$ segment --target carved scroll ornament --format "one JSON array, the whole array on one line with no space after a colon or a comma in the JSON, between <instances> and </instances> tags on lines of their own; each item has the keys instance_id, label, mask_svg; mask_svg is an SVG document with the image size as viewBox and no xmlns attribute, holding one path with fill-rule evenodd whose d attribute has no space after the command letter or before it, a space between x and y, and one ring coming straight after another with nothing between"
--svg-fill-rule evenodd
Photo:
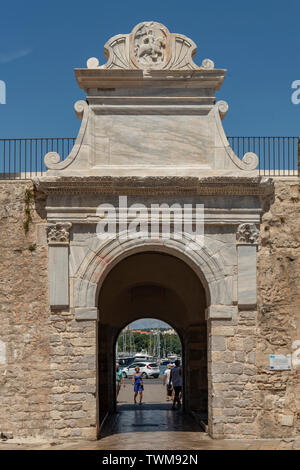
<instances>
[{"instance_id":1,"label":"carved scroll ornament","mask_svg":"<svg viewBox=\"0 0 300 470\"><path fill-rule=\"evenodd\" d=\"M126 69L159 70L168 69L173 70L206 69L214 69L214 63L209 59L204 59L201 66L196 65L193 61L197 48L194 42L185 36L180 34L170 33L166 27L159 23L151 21L152 22L143 22L134 27L130 34L118 35L113 37L105 44L104 49L105 57L108 59L106 64L99 66L99 60L93 57L87 60L87 68L118 69Z\"/></svg>"}]
</instances>

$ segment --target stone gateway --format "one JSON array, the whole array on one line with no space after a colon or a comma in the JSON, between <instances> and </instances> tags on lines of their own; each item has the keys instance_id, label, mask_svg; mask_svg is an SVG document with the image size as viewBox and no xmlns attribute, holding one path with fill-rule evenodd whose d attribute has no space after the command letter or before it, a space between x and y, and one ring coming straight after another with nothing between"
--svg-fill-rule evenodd
<instances>
[{"instance_id":1,"label":"stone gateway","mask_svg":"<svg viewBox=\"0 0 300 470\"><path fill-rule=\"evenodd\" d=\"M105 418L116 410L113 361L118 333L129 323L142 317L154 317L167 322L178 331L183 347L184 410L207 420L209 435L214 438L277 438L298 436L300 428L300 270L300 197L298 176L283 180L259 176L259 155L247 153L240 159L230 147L222 125L228 109L228 103L214 99L225 78L226 70L215 68L211 59L204 59L200 67L193 62L197 45L184 35L171 33L159 22L144 22L134 27L131 33L114 36L105 45L106 64L100 65L96 58L89 58L86 68L75 69L76 82L86 93L86 100L75 103L75 111L82 123L71 153L63 161L55 151L45 154L46 174L29 180L0 181L1 280L0 289L0 432L13 433L14 437L98 439ZM195 226L197 205L204 207L202 242L179 226L175 208L189 207L189 223ZM104 203L114 209L117 216L116 235L99 238L96 225L105 217L97 208ZM159 208L172 207L169 237L162 233L163 210L157 212L156 231L147 232L149 221L141 207L150 208L155 203ZM134 238L126 236L134 214L126 214L126 223L117 202L124 195L139 216L139 228ZM291 355L291 370L270 370L269 356ZM31 194L29 229L24 233L25 195Z\"/></svg>"}]
</instances>

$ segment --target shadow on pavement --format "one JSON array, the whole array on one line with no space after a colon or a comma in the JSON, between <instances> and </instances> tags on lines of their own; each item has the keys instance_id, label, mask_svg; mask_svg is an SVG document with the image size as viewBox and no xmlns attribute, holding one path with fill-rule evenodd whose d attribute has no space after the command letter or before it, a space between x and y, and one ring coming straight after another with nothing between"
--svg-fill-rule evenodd
<instances>
[{"instance_id":1,"label":"shadow on pavement","mask_svg":"<svg viewBox=\"0 0 300 470\"><path fill-rule=\"evenodd\" d=\"M145 404L139 405L129 404L119 405L117 409L117 413L110 415L101 433L101 438L115 434L143 432L168 431L176 432L180 431L189 432L197 432L204 433L203 429L197 421L189 414L181 411L171 410L171 404Z\"/></svg>"}]
</instances>

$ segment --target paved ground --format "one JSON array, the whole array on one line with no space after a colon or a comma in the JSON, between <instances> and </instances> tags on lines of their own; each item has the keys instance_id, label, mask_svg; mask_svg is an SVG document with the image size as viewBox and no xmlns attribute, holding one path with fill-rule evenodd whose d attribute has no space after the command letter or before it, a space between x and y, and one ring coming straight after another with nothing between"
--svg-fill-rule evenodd
<instances>
[{"instance_id":1,"label":"paved ground","mask_svg":"<svg viewBox=\"0 0 300 470\"><path fill-rule=\"evenodd\" d=\"M171 410L171 405L165 401L165 392L162 384L156 384L149 380L145 382L144 405L133 405L133 392L131 384L127 383L125 389L122 388L119 396L118 413L111 419L103 437L97 441L81 441L42 443L29 442L25 443L20 443L9 440L5 442L0 442L0 450L22 449L46 449L65 450L69 449L100 450L186 450L249 449L295 449L300 450L300 439L296 441L292 439L278 440L213 440L207 435L191 416L181 412Z\"/></svg>"},{"instance_id":2,"label":"paved ground","mask_svg":"<svg viewBox=\"0 0 300 470\"><path fill-rule=\"evenodd\" d=\"M98 441L78 441L42 444L34 443L19 444L10 441L0 442L0 452L3 450L293 450L291 449L300 450L300 441L288 440L213 440L204 433L189 431L152 431L145 432L130 432L108 436Z\"/></svg>"},{"instance_id":3,"label":"paved ground","mask_svg":"<svg viewBox=\"0 0 300 470\"><path fill-rule=\"evenodd\" d=\"M159 377L159 379L145 379L144 383L143 402L147 404L159 404L166 403L166 387L162 386L162 381ZM119 405L129 404L133 404L133 399L134 393L132 383L128 378L125 382L125 389L122 385L119 395L118 400Z\"/></svg>"}]
</instances>

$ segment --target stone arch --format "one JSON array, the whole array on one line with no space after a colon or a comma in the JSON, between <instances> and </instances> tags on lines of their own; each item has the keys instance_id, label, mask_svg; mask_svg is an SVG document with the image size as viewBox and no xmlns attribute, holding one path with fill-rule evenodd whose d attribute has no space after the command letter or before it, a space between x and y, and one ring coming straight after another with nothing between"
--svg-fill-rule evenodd
<instances>
[{"instance_id":1,"label":"stone arch","mask_svg":"<svg viewBox=\"0 0 300 470\"><path fill-rule=\"evenodd\" d=\"M74 303L74 308L97 308L100 289L106 277L112 268L120 261L130 255L146 251L156 251L172 255L182 260L188 264L198 276L205 290L206 296L207 306L228 306L232 305L232 277L227 275L221 257L217 253L213 253L204 243L203 246L195 242L189 234L183 234L180 240L174 238L168 239L158 239L154 240L149 238L123 239L121 233L119 238L109 239L102 241L95 237L93 245L90 251L81 264L75 276L76 285Z\"/></svg>"},{"instance_id":2,"label":"stone arch","mask_svg":"<svg viewBox=\"0 0 300 470\"><path fill-rule=\"evenodd\" d=\"M101 286L98 302L99 308L99 315L97 325L97 351L99 406L99 423L102 421L107 412L114 413L117 405L113 398L115 389L114 374L115 341L121 329L138 319L147 318L156 318L173 326L181 340L184 387L183 399L183 408L187 411L193 411L206 418L208 413L208 326L205 318L206 300L205 290L198 276L186 262L174 255L174 251L170 254L158 250L154 251L147 249L125 257L116 263L105 278Z\"/></svg>"}]
</instances>

